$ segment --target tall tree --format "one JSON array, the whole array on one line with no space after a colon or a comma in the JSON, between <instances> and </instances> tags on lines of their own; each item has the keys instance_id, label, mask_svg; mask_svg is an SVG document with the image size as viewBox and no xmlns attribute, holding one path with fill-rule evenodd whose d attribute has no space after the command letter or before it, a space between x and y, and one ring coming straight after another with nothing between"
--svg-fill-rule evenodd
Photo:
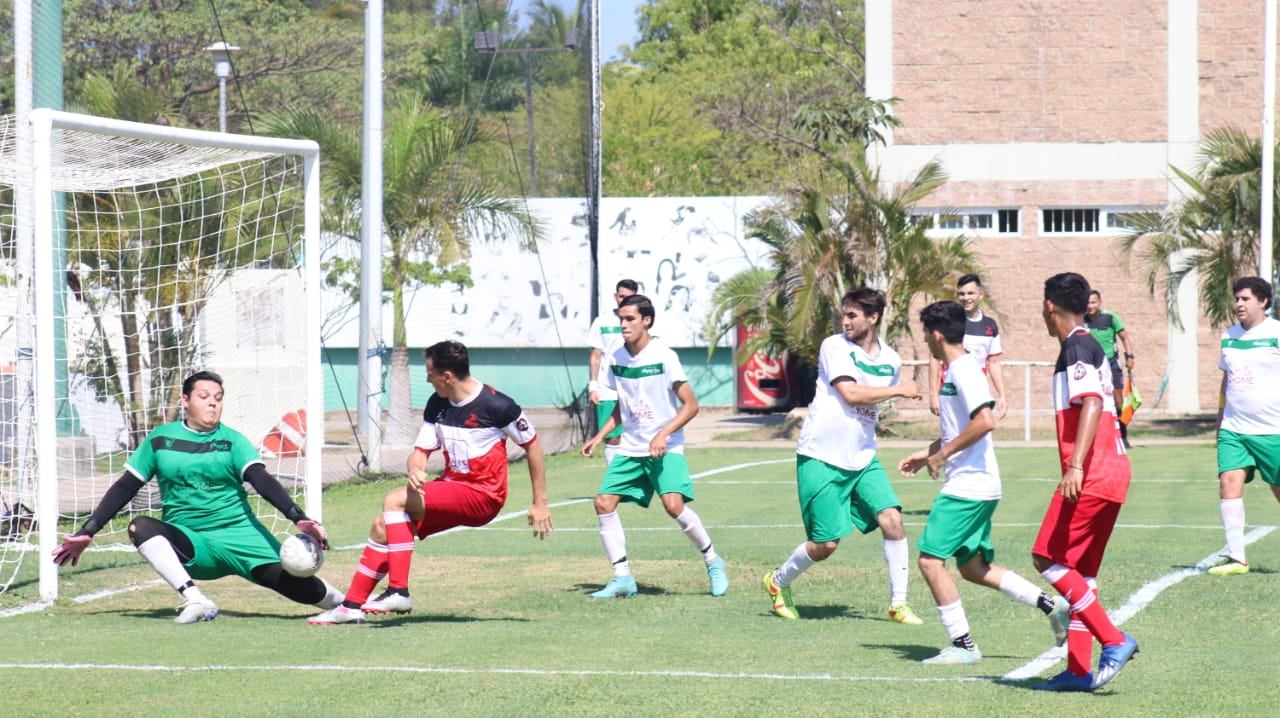
<instances>
[{"instance_id":1,"label":"tall tree","mask_svg":"<svg viewBox=\"0 0 1280 718\"><path fill-rule=\"evenodd\" d=\"M1153 297L1158 291L1164 296L1170 317L1179 322L1176 298L1182 284L1194 272L1199 276L1199 299L1206 317L1217 327L1235 322L1231 286L1236 278L1258 274L1261 216L1262 141L1237 128L1220 128L1210 132L1199 144L1196 163L1190 172L1172 168L1187 188L1185 197L1165 212L1130 214L1126 219L1132 226L1123 239L1122 250L1127 260L1136 262ZM1280 248L1280 216L1273 227L1273 257Z\"/></svg>"},{"instance_id":2,"label":"tall tree","mask_svg":"<svg viewBox=\"0 0 1280 718\"><path fill-rule=\"evenodd\" d=\"M387 438L389 444L409 443L418 424L411 414L409 363L407 340L407 301L416 287L449 284L470 285L468 261L472 241L508 237L531 243L540 235L540 224L520 200L501 197L482 179L459 172L457 164L469 143L492 141L494 132L485 125L473 128L466 118L444 112L407 94L394 99L387 110L384 140L383 232L385 237L383 285L391 303L393 317ZM317 112L274 114L265 123L276 134L316 139L326 160L328 187L334 198L327 206L326 227L342 231L350 240L358 242L359 232L353 221L358 214L361 183L361 134L359 126L338 123ZM358 253L350 252L344 257L333 257L326 267L331 280L356 291L359 265Z\"/></svg>"}]
</instances>

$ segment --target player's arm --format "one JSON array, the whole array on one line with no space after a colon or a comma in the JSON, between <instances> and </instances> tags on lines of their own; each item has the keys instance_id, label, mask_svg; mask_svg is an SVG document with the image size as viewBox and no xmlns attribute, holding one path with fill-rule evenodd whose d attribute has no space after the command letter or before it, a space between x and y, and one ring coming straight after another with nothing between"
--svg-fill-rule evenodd
<instances>
[{"instance_id":1,"label":"player's arm","mask_svg":"<svg viewBox=\"0 0 1280 718\"><path fill-rule=\"evenodd\" d=\"M1217 420L1215 432L1221 429L1226 403L1227 373L1224 371L1220 385L1220 389L1217 416Z\"/></svg>"},{"instance_id":2,"label":"player's arm","mask_svg":"<svg viewBox=\"0 0 1280 718\"><path fill-rule=\"evenodd\" d=\"M674 418L658 431L650 442L650 452L653 457L663 456L666 452L667 441L669 436L682 428L698 414L699 408L698 401L689 381L675 382L673 387L681 405Z\"/></svg>"},{"instance_id":3,"label":"player's arm","mask_svg":"<svg viewBox=\"0 0 1280 718\"><path fill-rule=\"evenodd\" d=\"M850 376L842 376L834 379L832 385L845 403L855 406L872 406L899 397L917 399L921 397L921 391L917 383L913 380L907 380L893 385L882 387L874 387L860 384Z\"/></svg>"},{"instance_id":4,"label":"player's arm","mask_svg":"<svg viewBox=\"0 0 1280 718\"><path fill-rule=\"evenodd\" d=\"M898 468L899 472L905 476L913 476L923 467L927 464L928 457L937 451L941 445L941 438L935 440L927 447L919 450L907 456L899 463Z\"/></svg>"},{"instance_id":5,"label":"player's arm","mask_svg":"<svg viewBox=\"0 0 1280 718\"><path fill-rule=\"evenodd\" d=\"M537 538L544 539L550 535L554 527L549 509L546 484L544 451L539 440L535 437L532 442L523 446L526 453L531 485L532 499L528 514L528 522Z\"/></svg>"},{"instance_id":6,"label":"player's arm","mask_svg":"<svg viewBox=\"0 0 1280 718\"><path fill-rule=\"evenodd\" d=\"M324 549L328 550L327 533L320 523L309 518L274 476L268 472L263 464L255 462L245 468L243 478L260 496L274 507L300 530L314 537Z\"/></svg>"},{"instance_id":7,"label":"player's arm","mask_svg":"<svg viewBox=\"0 0 1280 718\"><path fill-rule=\"evenodd\" d=\"M589 402L593 405L597 405L600 403L599 394L599 383L598 379L599 371L602 362L603 354L601 349L592 348L589 357L589 375L588 396Z\"/></svg>"},{"instance_id":8,"label":"player's arm","mask_svg":"<svg viewBox=\"0 0 1280 718\"><path fill-rule=\"evenodd\" d=\"M993 389L993 397L995 401L994 410L994 418L999 419L1003 418L1007 411L1007 405L1003 372L1002 354L995 354L987 357L987 369Z\"/></svg>"},{"instance_id":9,"label":"player's arm","mask_svg":"<svg viewBox=\"0 0 1280 718\"><path fill-rule=\"evenodd\" d=\"M1117 337L1121 342L1123 346L1124 364L1125 368L1130 370L1133 368L1136 357L1126 330L1120 329L1117 333Z\"/></svg>"},{"instance_id":10,"label":"player's arm","mask_svg":"<svg viewBox=\"0 0 1280 718\"><path fill-rule=\"evenodd\" d=\"M928 374L929 406L930 412L936 416L940 411L939 388L941 381L942 370L940 361L930 355L928 367Z\"/></svg>"},{"instance_id":11,"label":"player's arm","mask_svg":"<svg viewBox=\"0 0 1280 718\"><path fill-rule=\"evenodd\" d=\"M936 477L949 457L974 445L994 429L996 421L992 409L994 401L983 405L971 416L970 420L955 438L944 444L937 442L937 449L928 455L927 464L931 476Z\"/></svg>"},{"instance_id":12,"label":"player's arm","mask_svg":"<svg viewBox=\"0 0 1280 718\"><path fill-rule=\"evenodd\" d=\"M85 523L73 534L64 535L62 543L52 551L53 561L60 566L70 562L73 566L77 564L80 556L88 546L94 535L135 497L146 483L127 469L108 489Z\"/></svg>"},{"instance_id":13,"label":"player's arm","mask_svg":"<svg viewBox=\"0 0 1280 718\"><path fill-rule=\"evenodd\" d=\"M621 407L621 403L617 403L609 417L600 429L597 434L587 441L581 449L581 454L585 457L591 457L595 448L601 443L608 434L621 425L621 419L620 415Z\"/></svg>"},{"instance_id":14,"label":"player's arm","mask_svg":"<svg viewBox=\"0 0 1280 718\"><path fill-rule=\"evenodd\" d=\"M1084 464L1091 450L1101 416L1103 403L1100 396L1090 394L1081 398L1081 409L1076 431L1075 442L1060 484L1060 490L1064 499L1074 502L1080 498L1084 474Z\"/></svg>"}]
</instances>

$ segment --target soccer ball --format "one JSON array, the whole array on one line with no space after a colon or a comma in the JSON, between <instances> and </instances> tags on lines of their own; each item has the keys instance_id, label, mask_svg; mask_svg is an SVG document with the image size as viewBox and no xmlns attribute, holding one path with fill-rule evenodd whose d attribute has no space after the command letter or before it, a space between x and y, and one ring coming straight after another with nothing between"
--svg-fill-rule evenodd
<instances>
[{"instance_id":1,"label":"soccer ball","mask_svg":"<svg viewBox=\"0 0 1280 718\"><path fill-rule=\"evenodd\" d=\"M288 537L281 542L280 553L280 563L286 572L297 577L310 577L317 573L324 561L324 552L319 542L309 534L299 533Z\"/></svg>"}]
</instances>

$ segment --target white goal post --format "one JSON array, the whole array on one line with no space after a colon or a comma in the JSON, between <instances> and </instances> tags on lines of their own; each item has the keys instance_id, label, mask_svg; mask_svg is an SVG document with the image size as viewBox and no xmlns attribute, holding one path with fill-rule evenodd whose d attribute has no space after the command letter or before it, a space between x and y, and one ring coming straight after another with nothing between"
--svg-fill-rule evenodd
<instances>
[{"instance_id":1,"label":"white goal post","mask_svg":"<svg viewBox=\"0 0 1280 718\"><path fill-rule=\"evenodd\" d=\"M180 382L193 371L208 370L222 375L227 396L223 421L258 445L267 464L313 519L321 520L321 448L323 444L324 404L320 338L321 324L319 148L314 142L187 130L39 109L30 112L29 144L20 132L5 131L0 151L0 191L12 204L0 213L15 218L6 229L12 250L0 289L14 296L10 327L0 326L0 368L12 378L4 395L11 410L0 415L0 506L12 520L0 521L0 591L33 569L23 561L38 563L40 598L49 602L58 596L58 569L48 558L63 533L73 531L123 470L124 461L149 429L178 417ZM126 513L157 511L154 482L99 536L90 551L126 548ZM255 510L270 530L283 537L292 527L273 508L254 496ZM23 210L23 185L31 187L30 208ZM29 245L32 268L20 266Z\"/></svg>"}]
</instances>

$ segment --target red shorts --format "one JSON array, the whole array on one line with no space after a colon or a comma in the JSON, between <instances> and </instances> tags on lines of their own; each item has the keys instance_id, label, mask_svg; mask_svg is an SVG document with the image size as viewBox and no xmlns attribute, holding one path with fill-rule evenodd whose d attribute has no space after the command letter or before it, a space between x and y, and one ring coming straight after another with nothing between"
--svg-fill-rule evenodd
<instances>
[{"instance_id":1,"label":"red shorts","mask_svg":"<svg viewBox=\"0 0 1280 718\"><path fill-rule=\"evenodd\" d=\"M1059 493L1055 493L1046 513L1032 549L1032 553L1073 569L1087 577L1096 577L1108 542L1119 514L1121 504L1085 494L1075 503L1066 501Z\"/></svg>"},{"instance_id":2,"label":"red shorts","mask_svg":"<svg viewBox=\"0 0 1280 718\"><path fill-rule=\"evenodd\" d=\"M471 487L464 483L437 479L426 483L421 490L425 507L425 518L415 526L416 537L421 538L460 526L483 526L494 519L504 504L487 494Z\"/></svg>"}]
</instances>

